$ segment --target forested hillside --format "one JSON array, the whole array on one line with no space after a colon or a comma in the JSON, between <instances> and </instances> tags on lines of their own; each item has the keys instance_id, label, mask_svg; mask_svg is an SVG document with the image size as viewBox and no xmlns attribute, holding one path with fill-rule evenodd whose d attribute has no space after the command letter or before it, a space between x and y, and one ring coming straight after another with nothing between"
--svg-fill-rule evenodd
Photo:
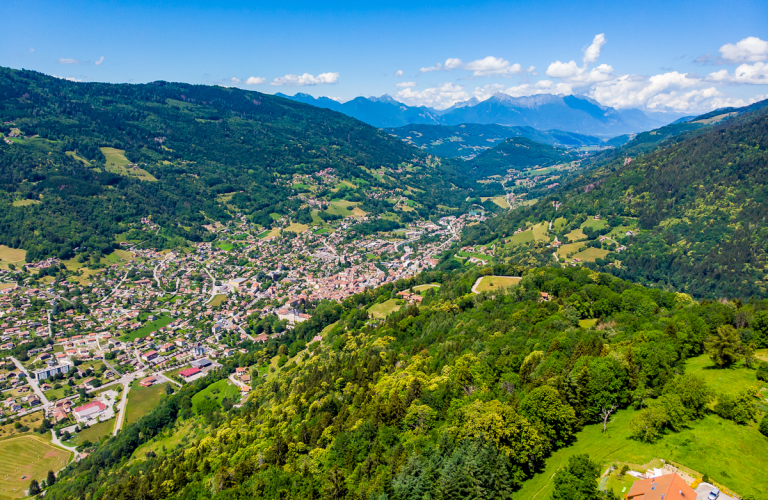
<instances>
[{"instance_id":1,"label":"forested hillside","mask_svg":"<svg viewBox=\"0 0 768 500\"><path fill-rule=\"evenodd\" d=\"M500 254L512 257L512 262L552 262L554 236L563 244L581 238L585 246L601 249L601 257L583 264L635 281L687 292L697 297L765 297L768 292L766 280L768 239L766 186L768 179L768 119L766 111L756 104L758 109L713 126L706 131L699 130L682 136L652 152L638 156L614 154L597 169L571 183L566 189L542 199L532 206L489 221L487 225L470 227L466 235L467 241L484 243L508 236L519 228L543 221L554 221L551 240L525 246L506 247ZM602 216L599 229L582 232L587 222L596 216Z\"/></svg>"},{"instance_id":2,"label":"forested hillside","mask_svg":"<svg viewBox=\"0 0 768 500\"><path fill-rule=\"evenodd\" d=\"M495 175L505 175L509 169L520 170L536 166L545 167L557 164L570 162L578 158L576 154L549 145L538 143L526 138L515 137L506 140L493 148L483 152L475 158L467 162L468 171L477 176L484 177Z\"/></svg>"},{"instance_id":3,"label":"forested hillside","mask_svg":"<svg viewBox=\"0 0 768 500\"><path fill-rule=\"evenodd\" d=\"M556 130L542 131L530 127L508 126L489 124L478 124L469 123L453 126L431 125L424 125L414 124L396 128L386 128L386 132L402 139L407 143L412 144L430 153L445 157L460 157L468 159L477 155L510 137L523 137L539 143L566 148L572 148L583 146L599 145L603 142L597 137Z\"/></svg>"},{"instance_id":4,"label":"forested hillside","mask_svg":"<svg viewBox=\"0 0 768 500\"><path fill-rule=\"evenodd\" d=\"M629 431L637 443L661 441L713 414L712 405L724 430L753 424L762 415L751 388L744 387L737 399L715 392L701 377L685 372L687 360L708 351L718 366L727 367L743 359L755 366L751 348L768 346L768 302L695 302L687 295L642 287L586 268L541 268L525 273L519 285L505 293L473 295L469 290L480 273L429 273L318 308L318 314L285 337L263 346L248 345L248 353L229 359L217 374L186 385L151 413L113 438L103 439L90 456L64 469L45 497L53 499L125 499L356 498L424 499L511 498L524 482L542 471L548 455L573 443L580 428L593 424L613 429L612 415L624 408L636 407ZM241 366L252 367L281 352L292 356L274 378L254 377L255 388L243 408L223 408L214 403L194 410L190 396ZM369 318L366 308L418 283L435 283L420 306L406 306L383 321ZM744 492L764 499L763 481L754 477ZM483 274L519 273L519 269L501 266L484 269ZM322 330L324 340L305 345ZM589 488L597 495L595 477ZM753 429L754 439L767 440Z\"/></svg>"},{"instance_id":5,"label":"forested hillside","mask_svg":"<svg viewBox=\"0 0 768 500\"><path fill-rule=\"evenodd\" d=\"M143 85L76 83L38 73L0 68L0 214L0 244L27 250L28 261L55 255L68 258L75 252L109 252L118 234L128 231L141 217L151 216L164 230L147 244L162 248L210 237L201 225L230 218L240 212L253 222L266 226L272 223L269 213L286 214L300 207L290 180L293 174L313 174L331 167L336 178L356 180L357 189L345 195L365 204L369 212L377 213L382 202L368 198L366 193L412 187L407 195L419 204L420 215L427 216L439 204L458 207L477 185L463 179L453 168L392 137L344 115L273 96L231 88L159 82ZM228 203L234 210L223 207L217 196L237 193ZM386 176L370 173L379 168L389 169Z\"/></svg>"}]
</instances>

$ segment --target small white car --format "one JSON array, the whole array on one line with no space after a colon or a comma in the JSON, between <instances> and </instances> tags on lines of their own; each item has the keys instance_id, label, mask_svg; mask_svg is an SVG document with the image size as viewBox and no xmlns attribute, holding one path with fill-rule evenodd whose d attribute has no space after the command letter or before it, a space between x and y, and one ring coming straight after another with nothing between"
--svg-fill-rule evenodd
<instances>
[{"instance_id":1,"label":"small white car","mask_svg":"<svg viewBox=\"0 0 768 500\"><path fill-rule=\"evenodd\" d=\"M707 500L714 500L718 499L720 495L720 491L718 488L714 488L709 494L707 498Z\"/></svg>"}]
</instances>

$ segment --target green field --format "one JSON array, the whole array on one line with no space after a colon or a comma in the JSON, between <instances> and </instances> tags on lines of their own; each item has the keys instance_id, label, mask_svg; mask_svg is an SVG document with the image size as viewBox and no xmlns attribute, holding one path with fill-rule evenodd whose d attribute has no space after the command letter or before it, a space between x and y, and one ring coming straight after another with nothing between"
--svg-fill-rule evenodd
<instances>
[{"instance_id":1,"label":"green field","mask_svg":"<svg viewBox=\"0 0 768 500\"><path fill-rule=\"evenodd\" d=\"M498 276L486 276L481 278L480 277L476 284L475 289L476 293L488 291L504 290L507 287L517 285L521 279L520 277Z\"/></svg>"},{"instance_id":2,"label":"green field","mask_svg":"<svg viewBox=\"0 0 768 500\"><path fill-rule=\"evenodd\" d=\"M567 219L563 217L558 217L560 218L555 219L553 223L553 230L557 232L558 232L564 228L567 223Z\"/></svg>"},{"instance_id":3,"label":"green field","mask_svg":"<svg viewBox=\"0 0 768 500\"><path fill-rule=\"evenodd\" d=\"M587 239L586 235L583 232L581 228L573 230L565 235L569 240L569 241L574 242Z\"/></svg>"},{"instance_id":4,"label":"green field","mask_svg":"<svg viewBox=\"0 0 768 500\"><path fill-rule=\"evenodd\" d=\"M594 319L583 319L579 320L579 326L583 328L588 329L595 325L596 324L598 320L593 318Z\"/></svg>"},{"instance_id":5,"label":"green field","mask_svg":"<svg viewBox=\"0 0 768 500\"><path fill-rule=\"evenodd\" d=\"M22 498L32 479L39 481L45 479L49 470L58 471L66 465L71 455L69 451L53 446L41 438L30 435L26 436L16 437L0 441L0 492L0 499L7 498Z\"/></svg>"},{"instance_id":6,"label":"green field","mask_svg":"<svg viewBox=\"0 0 768 500\"><path fill-rule=\"evenodd\" d=\"M69 441L64 444L70 446L78 446L87 440L95 444L101 437L111 434L114 428L115 419L110 419L110 420L92 425L78 433Z\"/></svg>"},{"instance_id":7,"label":"green field","mask_svg":"<svg viewBox=\"0 0 768 500\"><path fill-rule=\"evenodd\" d=\"M289 226L285 228L285 230L299 234L307 230L310 226L296 222L292 222Z\"/></svg>"},{"instance_id":8,"label":"green field","mask_svg":"<svg viewBox=\"0 0 768 500\"><path fill-rule=\"evenodd\" d=\"M402 307L397 303L399 299L390 299L386 301L381 303L375 304L368 309L369 315L376 318L386 318L390 314L400 309Z\"/></svg>"},{"instance_id":9,"label":"green field","mask_svg":"<svg viewBox=\"0 0 768 500\"><path fill-rule=\"evenodd\" d=\"M193 411L197 413L197 406L203 401L207 399L216 399L220 405L225 396L226 398L238 402L240 398L240 392L238 387L234 385L228 380L224 379L216 382L194 395L192 398Z\"/></svg>"},{"instance_id":10,"label":"green field","mask_svg":"<svg viewBox=\"0 0 768 500\"><path fill-rule=\"evenodd\" d=\"M223 294L218 294L214 296L213 300L211 300L210 305L213 307L219 306L219 305L223 304L226 299L227 296Z\"/></svg>"},{"instance_id":11,"label":"green field","mask_svg":"<svg viewBox=\"0 0 768 500\"><path fill-rule=\"evenodd\" d=\"M354 216L363 216L367 213L358 208L359 202L352 202L344 200L335 200L330 202L326 212L333 215L338 215L343 217ZM351 210L346 207L353 207Z\"/></svg>"},{"instance_id":12,"label":"green field","mask_svg":"<svg viewBox=\"0 0 768 500\"><path fill-rule=\"evenodd\" d=\"M504 247L509 247L531 242L535 241L535 237L532 230L526 230L510 237Z\"/></svg>"},{"instance_id":13,"label":"green field","mask_svg":"<svg viewBox=\"0 0 768 500\"><path fill-rule=\"evenodd\" d=\"M498 196L494 197L485 197L481 198L481 201L484 202L488 200L490 200L497 205L502 208L508 209L511 208L508 202L507 201L506 196Z\"/></svg>"},{"instance_id":14,"label":"green field","mask_svg":"<svg viewBox=\"0 0 768 500\"><path fill-rule=\"evenodd\" d=\"M128 394L128 399L125 417L124 428L136 421L155 407L161 399L166 393L166 383L157 384L147 388L142 386L136 381Z\"/></svg>"},{"instance_id":15,"label":"green field","mask_svg":"<svg viewBox=\"0 0 768 500\"><path fill-rule=\"evenodd\" d=\"M526 482L515 497L522 499L533 499L548 500L553 490L552 475L573 455L586 453L601 466L601 473L613 462L628 462L634 464L645 464L654 459L662 459L676 462L701 473L707 473L713 480L730 488L740 495L753 494L756 499L766 499L765 494L768 490L768 452L768 439L757 431L757 424L741 426L713 415L708 416L678 433L669 433L654 443L644 443L630 439L629 422L636 412L632 410L621 410L609 424L607 433L602 434L602 425L589 425L578 433L576 442L572 446L557 451L547 460L545 470Z\"/></svg>"},{"instance_id":16,"label":"green field","mask_svg":"<svg viewBox=\"0 0 768 500\"><path fill-rule=\"evenodd\" d=\"M22 199L24 200L17 200L12 203L12 206L17 207L29 206L32 205L38 204L42 203L38 200L26 199Z\"/></svg>"},{"instance_id":17,"label":"green field","mask_svg":"<svg viewBox=\"0 0 768 500\"><path fill-rule=\"evenodd\" d=\"M533 226L532 230L534 237L536 241L549 241L548 231L549 225L546 221L539 224Z\"/></svg>"},{"instance_id":18,"label":"green field","mask_svg":"<svg viewBox=\"0 0 768 500\"><path fill-rule=\"evenodd\" d=\"M100 148L106 159L106 170L126 177L133 177L145 181L157 181L157 179L148 172L139 168L135 169L128 166L132 163L124 156L124 150L121 150L109 147Z\"/></svg>"},{"instance_id":19,"label":"green field","mask_svg":"<svg viewBox=\"0 0 768 500\"><path fill-rule=\"evenodd\" d=\"M440 288L441 284L432 283L434 284L427 284L415 286L412 290L417 293L427 291L428 289L435 288Z\"/></svg>"},{"instance_id":20,"label":"green field","mask_svg":"<svg viewBox=\"0 0 768 500\"><path fill-rule=\"evenodd\" d=\"M604 220L597 220L593 217L589 217L587 221L584 222L581 226L581 228L585 228L589 227L595 230L599 230L604 228L608 223Z\"/></svg>"},{"instance_id":21,"label":"green field","mask_svg":"<svg viewBox=\"0 0 768 500\"><path fill-rule=\"evenodd\" d=\"M225 251L231 251L234 247L235 246L231 243L223 241L220 241L215 244L215 247Z\"/></svg>"},{"instance_id":22,"label":"green field","mask_svg":"<svg viewBox=\"0 0 768 500\"><path fill-rule=\"evenodd\" d=\"M756 379L756 370L747 369L740 360L734 367L720 369L716 368L714 364L707 355L702 355L697 357L688 359L685 366L686 373L691 373L699 376L704 379L708 386L717 394L722 393L735 395L744 389L752 386L765 387L766 384Z\"/></svg>"},{"instance_id":23,"label":"green field","mask_svg":"<svg viewBox=\"0 0 768 500\"><path fill-rule=\"evenodd\" d=\"M121 338L126 341L132 341L138 338L146 336L156 331L172 322L173 318L169 316L161 316L155 320L146 324L140 328L132 332L122 335Z\"/></svg>"},{"instance_id":24,"label":"green field","mask_svg":"<svg viewBox=\"0 0 768 500\"><path fill-rule=\"evenodd\" d=\"M594 262L598 258L604 258L610 251L598 248L589 247L584 250L574 255L573 258L578 258L582 261L590 262Z\"/></svg>"},{"instance_id":25,"label":"green field","mask_svg":"<svg viewBox=\"0 0 768 500\"><path fill-rule=\"evenodd\" d=\"M22 249L14 249L9 247L5 245L0 245L0 263L7 265L8 264L21 265L25 263L26 251Z\"/></svg>"}]
</instances>

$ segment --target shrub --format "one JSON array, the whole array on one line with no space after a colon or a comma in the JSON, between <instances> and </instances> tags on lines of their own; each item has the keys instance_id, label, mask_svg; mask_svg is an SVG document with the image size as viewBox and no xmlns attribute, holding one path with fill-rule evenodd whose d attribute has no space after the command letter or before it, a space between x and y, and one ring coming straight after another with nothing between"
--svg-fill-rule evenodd
<instances>
[{"instance_id":1,"label":"shrub","mask_svg":"<svg viewBox=\"0 0 768 500\"><path fill-rule=\"evenodd\" d=\"M760 424L759 429L760 432L767 437L768 437L768 414L766 414L763 418Z\"/></svg>"},{"instance_id":2,"label":"shrub","mask_svg":"<svg viewBox=\"0 0 768 500\"><path fill-rule=\"evenodd\" d=\"M756 376L758 381L768 381L768 363L762 362L761 362L757 370Z\"/></svg>"}]
</instances>

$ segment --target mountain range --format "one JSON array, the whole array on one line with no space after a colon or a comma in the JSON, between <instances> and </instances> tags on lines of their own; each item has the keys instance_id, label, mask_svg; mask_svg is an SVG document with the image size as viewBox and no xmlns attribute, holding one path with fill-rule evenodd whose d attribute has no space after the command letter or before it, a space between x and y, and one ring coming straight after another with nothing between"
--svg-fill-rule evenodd
<instances>
[{"instance_id":1,"label":"mountain range","mask_svg":"<svg viewBox=\"0 0 768 500\"><path fill-rule=\"evenodd\" d=\"M657 128L678 119L681 115L664 115L660 117L652 117L638 109L617 110L600 104L587 96L543 94L525 97L513 97L503 93L497 93L482 102L475 98L454 105L444 111L426 107L412 107L398 101L388 95L377 97L361 97L342 103L326 97L316 98L308 94L298 93L292 96L279 93L278 96L312 105L337 111L379 128L399 127L410 124L455 125L472 123L479 124L495 124L511 126L527 126L542 130L558 130L607 138L625 134L635 133Z\"/></svg>"}]
</instances>

